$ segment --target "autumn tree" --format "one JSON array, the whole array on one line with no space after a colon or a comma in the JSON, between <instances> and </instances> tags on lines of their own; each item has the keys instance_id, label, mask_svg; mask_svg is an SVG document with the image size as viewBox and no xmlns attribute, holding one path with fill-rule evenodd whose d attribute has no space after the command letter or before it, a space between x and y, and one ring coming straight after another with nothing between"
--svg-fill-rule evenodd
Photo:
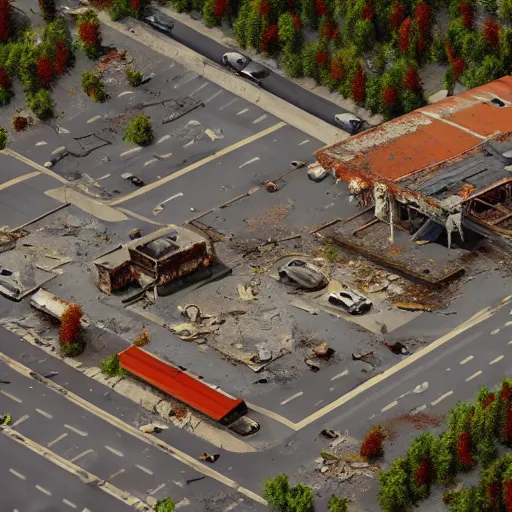
<instances>
[{"instance_id":1,"label":"autumn tree","mask_svg":"<svg viewBox=\"0 0 512 512\"><path fill-rule=\"evenodd\" d=\"M50 59L47 55L43 55L37 63L37 74L40 86L45 88L49 87L53 77L54 66Z\"/></svg>"},{"instance_id":2,"label":"autumn tree","mask_svg":"<svg viewBox=\"0 0 512 512\"><path fill-rule=\"evenodd\" d=\"M69 304L69 305L61 316L61 325L59 335L60 342L64 344L70 344L75 343L79 340L81 333L81 320L83 316L83 311L80 305L76 304Z\"/></svg>"},{"instance_id":3,"label":"autumn tree","mask_svg":"<svg viewBox=\"0 0 512 512\"><path fill-rule=\"evenodd\" d=\"M377 426L369 430L364 439L361 445L360 450L360 455L365 459L371 462L383 456L384 452L383 446L383 442L385 438L385 434L381 426Z\"/></svg>"},{"instance_id":4,"label":"autumn tree","mask_svg":"<svg viewBox=\"0 0 512 512\"><path fill-rule=\"evenodd\" d=\"M87 11L79 15L78 20L78 31L80 42L86 54L91 60L95 60L100 56L102 47L102 39L100 26L98 16L92 9L88 9Z\"/></svg>"},{"instance_id":5,"label":"autumn tree","mask_svg":"<svg viewBox=\"0 0 512 512\"><path fill-rule=\"evenodd\" d=\"M11 21L12 11L11 0L0 0L0 41L7 41L10 34Z\"/></svg>"}]
</instances>

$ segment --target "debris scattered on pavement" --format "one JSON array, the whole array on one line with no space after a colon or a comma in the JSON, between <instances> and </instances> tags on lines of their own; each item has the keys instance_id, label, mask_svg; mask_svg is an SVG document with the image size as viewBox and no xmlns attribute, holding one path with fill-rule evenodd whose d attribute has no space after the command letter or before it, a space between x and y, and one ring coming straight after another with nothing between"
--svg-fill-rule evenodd
<instances>
[{"instance_id":1,"label":"debris scattered on pavement","mask_svg":"<svg viewBox=\"0 0 512 512\"><path fill-rule=\"evenodd\" d=\"M204 454L199 457L200 460L212 463L216 462L219 459L220 455L218 454L212 454L202 453Z\"/></svg>"},{"instance_id":2,"label":"debris scattered on pavement","mask_svg":"<svg viewBox=\"0 0 512 512\"><path fill-rule=\"evenodd\" d=\"M417 311L432 312L435 310L432 306L424 304L408 302L395 302L394 304L397 308L408 311Z\"/></svg>"},{"instance_id":3,"label":"debris scattered on pavement","mask_svg":"<svg viewBox=\"0 0 512 512\"><path fill-rule=\"evenodd\" d=\"M187 479L186 482L187 485L198 481L204 480L207 477L205 476L201 476L190 479Z\"/></svg>"},{"instance_id":4,"label":"debris scattered on pavement","mask_svg":"<svg viewBox=\"0 0 512 512\"><path fill-rule=\"evenodd\" d=\"M339 437L340 437L341 433L339 431L335 431L331 429L323 429L321 432L321 434L325 437L329 439L335 439Z\"/></svg>"},{"instance_id":5,"label":"debris scattered on pavement","mask_svg":"<svg viewBox=\"0 0 512 512\"><path fill-rule=\"evenodd\" d=\"M394 354L401 355L405 355L409 353L409 352L406 346L399 342L396 342L392 344L384 343L385 346L391 350Z\"/></svg>"},{"instance_id":6,"label":"debris scattered on pavement","mask_svg":"<svg viewBox=\"0 0 512 512\"><path fill-rule=\"evenodd\" d=\"M162 425L158 425L154 423L150 423L150 424L143 425L139 427L139 430L144 433L158 433L162 432L162 430L166 429L169 427Z\"/></svg>"},{"instance_id":7,"label":"debris scattered on pavement","mask_svg":"<svg viewBox=\"0 0 512 512\"><path fill-rule=\"evenodd\" d=\"M324 342L318 346L313 348L312 351L315 356L319 358L328 359L334 354L335 350L328 346L327 342Z\"/></svg>"},{"instance_id":8,"label":"debris scattered on pavement","mask_svg":"<svg viewBox=\"0 0 512 512\"><path fill-rule=\"evenodd\" d=\"M268 379L264 378L262 378L254 382L254 384L264 384L268 383Z\"/></svg>"},{"instance_id":9,"label":"debris scattered on pavement","mask_svg":"<svg viewBox=\"0 0 512 512\"><path fill-rule=\"evenodd\" d=\"M320 369L320 368L315 362L308 358L307 357L304 361L307 366L314 372L318 372Z\"/></svg>"},{"instance_id":10,"label":"debris scattered on pavement","mask_svg":"<svg viewBox=\"0 0 512 512\"><path fill-rule=\"evenodd\" d=\"M266 188L267 191L271 193L278 191L279 189L278 185L275 182L271 181L270 181L265 184Z\"/></svg>"},{"instance_id":11,"label":"debris scattered on pavement","mask_svg":"<svg viewBox=\"0 0 512 512\"><path fill-rule=\"evenodd\" d=\"M184 306L178 306L178 311L191 322L173 325L170 329L181 339L186 341L195 340L200 340L205 336L218 330L225 320L212 315L202 314L198 306L192 304Z\"/></svg>"},{"instance_id":12,"label":"debris scattered on pavement","mask_svg":"<svg viewBox=\"0 0 512 512\"><path fill-rule=\"evenodd\" d=\"M357 361L362 361L369 364L370 365L371 365L374 369L378 362L378 361L376 357L375 356L373 351L363 354L356 354L352 353L352 360Z\"/></svg>"},{"instance_id":13,"label":"debris scattered on pavement","mask_svg":"<svg viewBox=\"0 0 512 512\"><path fill-rule=\"evenodd\" d=\"M234 432L242 437L246 437L255 433L260 430L260 426L257 422L246 416L242 416L237 420L229 425L229 430Z\"/></svg>"},{"instance_id":14,"label":"debris scattered on pavement","mask_svg":"<svg viewBox=\"0 0 512 512\"><path fill-rule=\"evenodd\" d=\"M250 284L238 284L237 289L238 293L241 299L245 301L255 300L257 294L255 288Z\"/></svg>"},{"instance_id":15,"label":"debris scattered on pavement","mask_svg":"<svg viewBox=\"0 0 512 512\"><path fill-rule=\"evenodd\" d=\"M252 356L250 360L260 363L269 362L272 358L272 353L270 348L268 344L263 342L256 345L257 353Z\"/></svg>"},{"instance_id":16,"label":"debris scattered on pavement","mask_svg":"<svg viewBox=\"0 0 512 512\"><path fill-rule=\"evenodd\" d=\"M140 238L141 238L141 232L139 228L135 228L128 233L130 239L133 240Z\"/></svg>"},{"instance_id":17,"label":"debris scattered on pavement","mask_svg":"<svg viewBox=\"0 0 512 512\"><path fill-rule=\"evenodd\" d=\"M0 415L0 424L1 426L5 426L9 425L12 419L10 414L8 413L4 414L6 415Z\"/></svg>"},{"instance_id":18,"label":"debris scattered on pavement","mask_svg":"<svg viewBox=\"0 0 512 512\"><path fill-rule=\"evenodd\" d=\"M12 382L4 380L0 379L0 384L9 384Z\"/></svg>"},{"instance_id":19,"label":"debris scattered on pavement","mask_svg":"<svg viewBox=\"0 0 512 512\"><path fill-rule=\"evenodd\" d=\"M55 371L51 371L43 375L43 377L48 379L51 378L55 377L55 376L59 375L59 373Z\"/></svg>"}]
</instances>

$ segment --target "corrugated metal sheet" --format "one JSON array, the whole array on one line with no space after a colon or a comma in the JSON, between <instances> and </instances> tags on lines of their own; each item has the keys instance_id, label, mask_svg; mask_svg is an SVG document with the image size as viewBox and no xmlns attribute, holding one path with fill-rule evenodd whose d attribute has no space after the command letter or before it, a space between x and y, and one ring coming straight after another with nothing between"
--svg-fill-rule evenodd
<instances>
[{"instance_id":1,"label":"corrugated metal sheet","mask_svg":"<svg viewBox=\"0 0 512 512\"><path fill-rule=\"evenodd\" d=\"M236 399L216 390L204 383L179 369L159 359L148 352L137 347L132 346L119 353L119 358L121 366L132 374L147 382L176 399L216 421L227 425L234 419L248 411L245 402L241 399Z\"/></svg>"}]
</instances>

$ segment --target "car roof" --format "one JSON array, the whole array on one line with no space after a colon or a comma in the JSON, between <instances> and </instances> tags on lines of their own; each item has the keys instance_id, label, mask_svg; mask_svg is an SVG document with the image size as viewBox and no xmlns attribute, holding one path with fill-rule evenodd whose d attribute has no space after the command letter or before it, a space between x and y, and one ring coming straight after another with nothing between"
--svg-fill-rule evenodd
<instances>
[{"instance_id":1,"label":"car roof","mask_svg":"<svg viewBox=\"0 0 512 512\"><path fill-rule=\"evenodd\" d=\"M244 69L243 71L247 73L265 73L267 77L270 73L270 72L267 68L257 62L251 61Z\"/></svg>"},{"instance_id":2,"label":"car roof","mask_svg":"<svg viewBox=\"0 0 512 512\"><path fill-rule=\"evenodd\" d=\"M339 120L347 122L353 120L358 121L362 120L361 119L354 115L350 113L341 113L335 115L335 118L339 119Z\"/></svg>"}]
</instances>

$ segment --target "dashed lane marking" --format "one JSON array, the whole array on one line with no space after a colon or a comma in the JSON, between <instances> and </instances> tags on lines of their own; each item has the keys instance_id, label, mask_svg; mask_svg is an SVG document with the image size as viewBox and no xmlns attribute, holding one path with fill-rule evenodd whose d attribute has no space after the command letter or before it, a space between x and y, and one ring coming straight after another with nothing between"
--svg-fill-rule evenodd
<instances>
[{"instance_id":1,"label":"dashed lane marking","mask_svg":"<svg viewBox=\"0 0 512 512\"><path fill-rule=\"evenodd\" d=\"M72 508L76 509L77 507L74 503L66 499L63 499L62 502Z\"/></svg>"},{"instance_id":2,"label":"dashed lane marking","mask_svg":"<svg viewBox=\"0 0 512 512\"><path fill-rule=\"evenodd\" d=\"M248 112L249 110L250 109L246 108L237 113L237 116L242 115Z\"/></svg>"},{"instance_id":3,"label":"dashed lane marking","mask_svg":"<svg viewBox=\"0 0 512 512\"><path fill-rule=\"evenodd\" d=\"M286 399L281 402L281 405L285 405L290 402L303 395L303 391L301 391L297 393Z\"/></svg>"},{"instance_id":4,"label":"dashed lane marking","mask_svg":"<svg viewBox=\"0 0 512 512\"><path fill-rule=\"evenodd\" d=\"M94 452L94 450L93 449L89 449L84 451L70 460L73 463L87 455Z\"/></svg>"},{"instance_id":5,"label":"dashed lane marking","mask_svg":"<svg viewBox=\"0 0 512 512\"><path fill-rule=\"evenodd\" d=\"M235 98L224 105L220 107L219 106L219 111L221 111L230 106L239 100L237 99L239 98Z\"/></svg>"},{"instance_id":6,"label":"dashed lane marking","mask_svg":"<svg viewBox=\"0 0 512 512\"><path fill-rule=\"evenodd\" d=\"M418 414L426 409L427 409L427 405L425 404L422 405L416 408L410 412L410 415L414 416L414 415Z\"/></svg>"},{"instance_id":7,"label":"dashed lane marking","mask_svg":"<svg viewBox=\"0 0 512 512\"><path fill-rule=\"evenodd\" d=\"M120 154L121 159L122 158L130 155L134 153L138 152L142 150L142 147L137 147L130 149Z\"/></svg>"},{"instance_id":8,"label":"dashed lane marking","mask_svg":"<svg viewBox=\"0 0 512 512\"><path fill-rule=\"evenodd\" d=\"M102 118L104 116L98 115L97 115L93 117L88 120L87 119L87 124L89 124L93 123L98 120Z\"/></svg>"},{"instance_id":9,"label":"dashed lane marking","mask_svg":"<svg viewBox=\"0 0 512 512\"><path fill-rule=\"evenodd\" d=\"M161 490L167 486L165 485L167 484L163 483L157 486L157 487L153 489L148 492L149 495L153 495L160 491Z\"/></svg>"},{"instance_id":10,"label":"dashed lane marking","mask_svg":"<svg viewBox=\"0 0 512 512\"><path fill-rule=\"evenodd\" d=\"M197 92L201 91L201 90L209 85L209 83L206 83L202 85L201 86L191 93L191 96L195 95Z\"/></svg>"},{"instance_id":11,"label":"dashed lane marking","mask_svg":"<svg viewBox=\"0 0 512 512\"><path fill-rule=\"evenodd\" d=\"M491 365L495 364L504 359L504 355L501 355L499 356L493 360L489 362L489 365Z\"/></svg>"},{"instance_id":12,"label":"dashed lane marking","mask_svg":"<svg viewBox=\"0 0 512 512\"><path fill-rule=\"evenodd\" d=\"M199 77L199 75L195 73L192 73L189 77L182 81L178 83L174 86L174 89L177 89L183 86Z\"/></svg>"},{"instance_id":13,"label":"dashed lane marking","mask_svg":"<svg viewBox=\"0 0 512 512\"><path fill-rule=\"evenodd\" d=\"M257 124L261 122L267 118L268 116L269 115L265 114L259 117L255 120L254 119L253 124Z\"/></svg>"},{"instance_id":14,"label":"dashed lane marking","mask_svg":"<svg viewBox=\"0 0 512 512\"><path fill-rule=\"evenodd\" d=\"M63 426L69 430L70 430L83 437L89 436L88 435L88 433L70 425L66 424Z\"/></svg>"},{"instance_id":15,"label":"dashed lane marking","mask_svg":"<svg viewBox=\"0 0 512 512\"><path fill-rule=\"evenodd\" d=\"M114 473L108 477L108 480L111 480L123 473L125 472L125 469L120 469L120 470Z\"/></svg>"},{"instance_id":16,"label":"dashed lane marking","mask_svg":"<svg viewBox=\"0 0 512 512\"><path fill-rule=\"evenodd\" d=\"M381 412L385 412L385 411L389 410L397 405L398 405L398 401L395 400L387 405L383 408L382 407Z\"/></svg>"},{"instance_id":17,"label":"dashed lane marking","mask_svg":"<svg viewBox=\"0 0 512 512\"><path fill-rule=\"evenodd\" d=\"M505 323L505 327L512 326L512 321L509 321Z\"/></svg>"},{"instance_id":18,"label":"dashed lane marking","mask_svg":"<svg viewBox=\"0 0 512 512\"><path fill-rule=\"evenodd\" d=\"M338 374L330 379L332 381L334 381L342 377L347 375L349 373L348 370L344 370L344 371Z\"/></svg>"},{"instance_id":19,"label":"dashed lane marking","mask_svg":"<svg viewBox=\"0 0 512 512\"><path fill-rule=\"evenodd\" d=\"M22 403L22 400L15 396L3 390L0 390L0 393L8 398L9 398L14 401L18 403Z\"/></svg>"},{"instance_id":20,"label":"dashed lane marking","mask_svg":"<svg viewBox=\"0 0 512 512\"><path fill-rule=\"evenodd\" d=\"M124 453L111 447L107 445L105 445L105 448L112 453L120 457L124 457Z\"/></svg>"},{"instance_id":21,"label":"dashed lane marking","mask_svg":"<svg viewBox=\"0 0 512 512\"><path fill-rule=\"evenodd\" d=\"M495 335L499 333L500 331L500 329L498 328L494 330L489 334L494 335Z\"/></svg>"},{"instance_id":22,"label":"dashed lane marking","mask_svg":"<svg viewBox=\"0 0 512 512\"><path fill-rule=\"evenodd\" d=\"M36 412L45 417L49 419L51 419L53 418L52 415L40 409L35 408Z\"/></svg>"},{"instance_id":23,"label":"dashed lane marking","mask_svg":"<svg viewBox=\"0 0 512 512\"><path fill-rule=\"evenodd\" d=\"M49 445L46 446L51 447L59 442L68 436L68 435L69 434L65 433L59 436L55 439L49 443L47 444Z\"/></svg>"},{"instance_id":24,"label":"dashed lane marking","mask_svg":"<svg viewBox=\"0 0 512 512\"><path fill-rule=\"evenodd\" d=\"M431 406L435 406L445 399L452 395L453 395L453 391L448 391L450 392L447 392L442 395L435 400L431 402Z\"/></svg>"},{"instance_id":25,"label":"dashed lane marking","mask_svg":"<svg viewBox=\"0 0 512 512\"><path fill-rule=\"evenodd\" d=\"M472 375L465 379L466 382L468 382L474 379L482 374L482 371L479 370Z\"/></svg>"},{"instance_id":26,"label":"dashed lane marking","mask_svg":"<svg viewBox=\"0 0 512 512\"><path fill-rule=\"evenodd\" d=\"M157 141L157 144L159 144L171 138L172 137L168 134L163 136Z\"/></svg>"},{"instance_id":27,"label":"dashed lane marking","mask_svg":"<svg viewBox=\"0 0 512 512\"><path fill-rule=\"evenodd\" d=\"M158 162L158 159L157 158L153 158L149 160L144 163L144 167L145 167L153 163Z\"/></svg>"},{"instance_id":28,"label":"dashed lane marking","mask_svg":"<svg viewBox=\"0 0 512 512\"><path fill-rule=\"evenodd\" d=\"M12 426L13 428L19 425L28 419L29 419L30 416L28 415L24 415L21 417L12 424Z\"/></svg>"},{"instance_id":29,"label":"dashed lane marking","mask_svg":"<svg viewBox=\"0 0 512 512\"><path fill-rule=\"evenodd\" d=\"M10 467L9 472L20 479L25 480L26 480L26 477L22 474L11 468Z\"/></svg>"},{"instance_id":30,"label":"dashed lane marking","mask_svg":"<svg viewBox=\"0 0 512 512\"><path fill-rule=\"evenodd\" d=\"M204 104L208 103L217 97L224 92L223 91L222 89L211 96L203 102Z\"/></svg>"},{"instance_id":31,"label":"dashed lane marking","mask_svg":"<svg viewBox=\"0 0 512 512\"><path fill-rule=\"evenodd\" d=\"M52 494L51 491L48 490L38 485L34 486L41 492L49 496L53 495Z\"/></svg>"},{"instance_id":32,"label":"dashed lane marking","mask_svg":"<svg viewBox=\"0 0 512 512\"><path fill-rule=\"evenodd\" d=\"M464 365L475 358L473 357L475 356L471 355L465 358L466 359L461 360L459 364L462 365Z\"/></svg>"},{"instance_id":33,"label":"dashed lane marking","mask_svg":"<svg viewBox=\"0 0 512 512\"><path fill-rule=\"evenodd\" d=\"M153 471L152 471L148 469L143 466L139 465L136 465L137 468L146 473L150 475L152 475L154 474Z\"/></svg>"},{"instance_id":34,"label":"dashed lane marking","mask_svg":"<svg viewBox=\"0 0 512 512\"><path fill-rule=\"evenodd\" d=\"M240 169L241 169L251 164L260 160L260 158L259 157L255 157L242 164L239 168Z\"/></svg>"},{"instance_id":35,"label":"dashed lane marking","mask_svg":"<svg viewBox=\"0 0 512 512\"><path fill-rule=\"evenodd\" d=\"M131 95L136 94L132 91L124 91L120 93L117 97L119 98L123 97L127 95Z\"/></svg>"},{"instance_id":36,"label":"dashed lane marking","mask_svg":"<svg viewBox=\"0 0 512 512\"><path fill-rule=\"evenodd\" d=\"M304 145L310 142L310 141L311 140L307 139L303 141L298 144L299 146Z\"/></svg>"}]
</instances>

